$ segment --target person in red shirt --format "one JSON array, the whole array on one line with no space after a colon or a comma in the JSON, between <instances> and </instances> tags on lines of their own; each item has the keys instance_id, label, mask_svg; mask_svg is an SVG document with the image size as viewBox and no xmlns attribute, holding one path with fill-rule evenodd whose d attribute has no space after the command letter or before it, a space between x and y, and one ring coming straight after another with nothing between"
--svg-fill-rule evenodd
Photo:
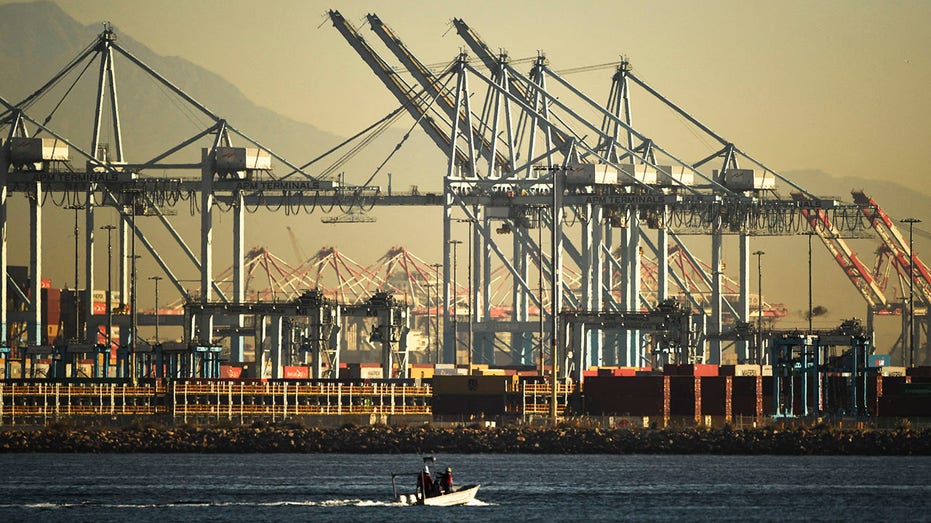
<instances>
[{"instance_id":1,"label":"person in red shirt","mask_svg":"<svg viewBox=\"0 0 931 523\"><path fill-rule=\"evenodd\" d=\"M429 497L434 495L434 490L437 486L433 480L431 474L427 465L425 463L424 469L419 476L418 479L419 486L424 497Z\"/></svg>"},{"instance_id":2,"label":"person in red shirt","mask_svg":"<svg viewBox=\"0 0 931 523\"><path fill-rule=\"evenodd\" d=\"M439 478L440 489L442 493L447 494L452 492L452 486L453 482L452 471L450 467L447 467L444 473L439 474Z\"/></svg>"}]
</instances>

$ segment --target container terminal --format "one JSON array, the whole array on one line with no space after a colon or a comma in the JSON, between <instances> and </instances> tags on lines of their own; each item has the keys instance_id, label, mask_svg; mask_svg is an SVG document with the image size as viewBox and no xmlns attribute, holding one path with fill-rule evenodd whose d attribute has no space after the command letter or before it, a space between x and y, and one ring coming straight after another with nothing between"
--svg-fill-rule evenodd
<instances>
[{"instance_id":1,"label":"container terminal","mask_svg":"<svg viewBox=\"0 0 931 523\"><path fill-rule=\"evenodd\" d=\"M407 113L448 161L432 167L441 190L398 192L380 187L310 170L317 161L293 162L202 104L122 45L110 26L53 78L20 103L0 98L0 270L8 277L0 289L0 423L17 424L72 417L157 416L178 421L354 416L367 420L511 421L588 415L650 426L762 423L775 419L917 418L931 411L931 377L927 306L931 298L931 274L913 250L914 218L894 219L864 191L852 191L850 200L814 194L756 159L638 77L627 59L611 65L607 103L601 104L558 73L541 53L525 73L504 52L496 53L461 18L452 21L466 48L440 71L425 66L374 13L365 20L400 66L393 66L337 11L326 13L335 28L401 105L389 118ZM327 224L360 223L382 206L442 210L442 262L430 264L399 247L379 260L377 270L359 266L330 246L290 267L263 248L243 245L248 210L261 208L289 218L318 212ZM116 72L128 68L144 75L210 123L153 158L130 159L123 147ZM751 245L760 236L804 236L808 242L808 328L780 329L785 307L763 300L763 251ZM32 110L36 102L92 65L98 70L90 144L77 143ZM813 329L811 251L823 246L865 303L864 316ZM670 144L646 136L630 118L638 96L662 104L720 149L701 159L683 159ZM43 274L43 207L49 204L74 213L74 287L58 289ZM162 270L154 277L155 309L140 306L137 260L145 256ZM6 231L12 227L29 231L29 266L10 266ZM233 221L227 271L213 242L220 215ZM199 237L186 240L168 218L187 207L199 222ZM848 240L878 240L876 263L863 263ZM875 320L892 317L902 326L895 340L876 340ZM737 278L725 275L724 241L737 245ZM696 236L710 245L710 262L704 262L687 240ZM8 214L8 199L25 198L28 217ZM191 266L175 267L160 252L183 251ZM322 283L319 274L328 267L339 273L335 282ZM95 263L107 265L105 286L96 281ZM257 267L264 271L267 288L255 288ZM101 127L112 129L111 143L101 141ZM364 138L374 125L331 152ZM295 247L300 252L294 229L285 225ZM182 276L195 271L196 289Z\"/></svg>"}]
</instances>

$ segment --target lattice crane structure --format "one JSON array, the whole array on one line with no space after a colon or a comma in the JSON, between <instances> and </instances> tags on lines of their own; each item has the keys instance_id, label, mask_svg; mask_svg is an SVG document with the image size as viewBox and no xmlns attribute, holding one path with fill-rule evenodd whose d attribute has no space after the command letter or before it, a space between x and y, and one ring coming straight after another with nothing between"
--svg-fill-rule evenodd
<instances>
[{"instance_id":1,"label":"lattice crane structure","mask_svg":"<svg viewBox=\"0 0 931 523\"><path fill-rule=\"evenodd\" d=\"M684 295L710 336L703 361L721 362L726 315L746 323L750 318L750 246L753 236L798 234L814 229L858 279L869 274L841 241L871 229L885 241L896 263L927 303L927 271L871 200L846 203L813 195L741 150L636 76L626 59L617 65L604 106L577 88L538 55L527 74L518 70L505 53L494 53L463 20L454 20L457 31L482 65L478 67L462 52L435 75L373 14L368 23L408 72L394 68L336 11L328 12L333 24L395 97L406 111L449 160L435 170L442 194L384 194L367 183L357 187L308 170L319 158L303 164L292 162L208 108L118 43L109 26L49 81L19 103L0 98L0 272L7 273L8 199L17 193L28 200L30 284L24 313L15 320L25 324L25 339L12 339L7 285L0 285L0 346L40 347L43 339L41 310L43 203L84 208L84 286L94 290L95 210L112 207L119 213L119 291L130 311L136 311L135 262L137 245L155 261L184 303L193 304L187 344L208 347L219 337L213 304L228 304L233 311L252 300L292 299L303 290L320 288L319 277L327 266L340 275L327 297L350 307L384 289L404 296L415 307L442 312L442 362L456 363L460 329L455 311L468 310L469 360L492 364L501 355L495 341L499 333L511 333L504 350L510 363L531 363L535 339L555 354L559 311L626 313L649 312L681 290L701 281L705 286ZM419 296L436 272L401 249L380 262L392 270L377 274L327 248L293 266L262 251L248 252L244 244L247 211L262 206L284 212L338 212L356 219L366 211L382 205L443 208L441 307L431 307ZM139 70L179 105L208 123L150 158L133 158L123 146L124 128L117 86L117 63ZM637 129L632 114L635 90L667 107L718 148L707 157L687 159ZM37 103L62 86L75 85L89 70L97 82L89 144L79 145L52 126L53 109L45 119L35 115ZM639 364L648 348L641 332L633 328L617 335L589 328L585 336L587 360L578 365ZM232 216L230 272L214 274L214 218L219 211ZM454 231L467 227L469 285L453 284ZM710 265L691 262L676 269L676 260L694 259L679 237L691 234L711 236ZM173 207L188 206L201 218L198 238L185 240L169 219ZM243 314L223 314L232 362L244 360ZM732 287L723 274L723 239L727 234L739 238L739 277ZM92 309L88 292L75 345L94 344L102 317ZM199 276L199 288L193 293L159 252L179 251ZM877 285L851 278L871 307L888 303ZM510 317L495 312L492 287L508 282ZM273 294L247 296L259 267ZM168 245L157 245L139 223L168 232ZM135 354L136 314L132 312L127 349ZM736 341L736 358L744 362L751 356L747 342ZM788 186L795 196L782 198L776 184ZM112 135L108 147L101 141L104 128ZM497 241L500 233L510 233L508 242ZM650 250L655 268L641 253Z\"/></svg>"},{"instance_id":2,"label":"lattice crane structure","mask_svg":"<svg viewBox=\"0 0 931 523\"><path fill-rule=\"evenodd\" d=\"M625 59L613 74L607 103L604 107L553 70L544 56L539 56L528 74L517 70L505 53L496 53L461 18L452 22L480 65L463 53L440 72L431 73L376 15L367 18L374 32L401 63L401 68L391 67L336 10L328 12L336 28L384 83L398 82L405 70L419 91L392 91L403 106L419 106L418 123L442 124L449 137L444 146L449 162L444 183L444 284L449 287L450 244L455 221L468 221L473 257L470 264L475 284L469 302L477 304L470 319L477 333L473 351L482 359L494 355L495 333L511 332L512 359L525 360L536 323L529 321L528 309L543 306L533 290L528 263L544 243L529 231L531 224L548 229L552 262L542 268L551 289L558 289L548 312L550 330L557 328L553 309L628 312L648 310L668 298L671 278L669 248L674 236L700 233L712 237L711 262L693 282L707 281L709 349L706 361L720 362L725 318L728 314L745 324L750 318L749 274L752 236L802 234L812 226L805 218L814 213L833 223L832 238L861 237L866 226L860 205L817 197L741 150L635 75ZM659 102L686 121L696 133L718 144L718 150L704 158L686 159L676 155L671 148L639 131L631 116L634 89ZM608 361L634 365L643 360L644 336L632 329L611 342L604 332L590 331L587 342L593 366ZM514 318L506 325L497 324L490 311L493 262L505 267L511 277ZM723 272L723 236L737 235L740 245L739 280L729 291ZM653 289L643 294L644 264L640 251L649 244L657 257ZM564 256L580 269L581 282L577 293L564 283ZM512 232L513 244L509 254L493 239L493 231ZM747 342L737 342L737 359L745 362L750 357ZM777 181L802 197L782 199L777 192ZM446 329L446 360L453 359L452 330Z\"/></svg>"}]
</instances>

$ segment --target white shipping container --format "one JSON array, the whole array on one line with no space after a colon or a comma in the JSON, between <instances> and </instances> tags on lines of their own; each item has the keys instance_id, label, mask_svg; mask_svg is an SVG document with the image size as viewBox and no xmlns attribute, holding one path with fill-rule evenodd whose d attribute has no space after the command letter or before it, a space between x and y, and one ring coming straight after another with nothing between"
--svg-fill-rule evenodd
<instances>
[{"instance_id":1,"label":"white shipping container","mask_svg":"<svg viewBox=\"0 0 931 523\"><path fill-rule=\"evenodd\" d=\"M30 367L30 374L34 368L36 378L44 378L49 377L50 371L50 365L47 363L35 363L31 369Z\"/></svg>"},{"instance_id":2,"label":"white shipping container","mask_svg":"<svg viewBox=\"0 0 931 523\"><path fill-rule=\"evenodd\" d=\"M232 172L250 170L266 170L271 169L271 155L266 151L255 148L227 147L218 147L216 150L216 168L218 172Z\"/></svg>"},{"instance_id":3,"label":"white shipping container","mask_svg":"<svg viewBox=\"0 0 931 523\"><path fill-rule=\"evenodd\" d=\"M570 184L597 185L614 185L618 183L618 175L617 171L613 166L606 164L575 164L568 167L566 171L566 182Z\"/></svg>"},{"instance_id":4,"label":"white shipping container","mask_svg":"<svg viewBox=\"0 0 931 523\"><path fill-rule=\"evenodd\" d=\"M884 377L899 377L906 376L906 367L902 366L884 366L880 368L881 374Z\"/></svg>"},{"instance_id":5,"label":"white shipping container","mask_svg":"<svg viewBox=\"0 0 931 523\"><path fill-rule=\"evenodd\" d=\"M729 169L724 171L723 181L723 185L729 189L737 191L762 190L776 189L775 176L762 170L754 169ZM715 169L714 174L715 179L719 179L719 171Z\"/></svg>"},{"instance_id":6,"label":"white shipping container","mask_svg":"<svg viewBox=\"0 0 931 523\"><path fill-rule=\"evenodd\" d=\"M10 155L14 163L25 163L47 161L67 161L69 158L69 148L64 142L53 138L25 138L17 137L10 140Z\"/></svg>"},{"instance_id":7,"label":"white shipping container","mask_svg":"<svg viewBox=\"0 0 931 523\"><path fill-rule=\"evenodd\" d=\"M657 165L657 184L661 186L667 186L671 187L682 186L690 186L694 184L694 173L684 166L678 165L674 166L668 165Z\"/></svg>"},{"instance_id":8,"label":"white shipping container","mask_svg":"<svg viewBox=\"0 0 931 523\"><path fill-rule=\"evenodd\" d=\"M380 367L362 367L359 369L360 373L360 379L383 379L383 369Z\"/></svg>"},{"instance_id":9,"label":"white shipping container","mask_svg":"<svg viewBox=\"0 0 931 523\"><path fill-rule=\"evenodd\" d=\"M762 369L760 365L750 364L739 364L735 366L735 376L758 376L762 375Z\"/></svg>"},{"instance_id":10,"label":"white shipping container","mask_svg":"<svg viewBox=\"0 0 931 523\"><path fill-rule=\"evenodd\" d=\"M439 368L439 366L435 369L434 374L436 376L440 376L463 375L468 375L468 369L452 368Z\"/></svg>"},{"instance_id":11,"label":"white shipping container","mask_svg":"<svg viewBox=\"0 0 931 523\"><path fill-rule=\"evenodd\" d=\"M618 177L618 183L622 185L632 185L634 182L630 179L632 178L643 184L652 185L657 184L657 174L656 169L648 165L642 164L621 164L618 169L623 176Z\"/></svg>"},{"instance_id":12,"label":"white shipping container","mask_svg":"<svg viewBox=\"0 0 931 523\"><path fill-rule=\"evenodd\" d=\"M21 363L18 361L8 361L9 369L9 375L6 374L5 370L5 365L0 359L0 379L16 379L21 378Z\"/></svg>"}]
</instances>

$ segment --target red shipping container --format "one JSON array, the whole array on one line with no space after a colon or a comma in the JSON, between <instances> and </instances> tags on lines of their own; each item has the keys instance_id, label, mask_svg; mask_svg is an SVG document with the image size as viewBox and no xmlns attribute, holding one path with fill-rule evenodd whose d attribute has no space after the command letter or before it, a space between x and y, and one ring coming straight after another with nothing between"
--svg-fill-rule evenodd
<instances>
[{"instance_id":1,"label":"red shipping container","mask_svg":"<svg viewBox=\"0 0 931 523\"><path fill-rule=\"evenodd\" d=\"M227 365L220 365L220 378L233 379L237 379L241 378L242 372L243 370L241 366Z\"/></svg>"},{"instance_id":2,"label":"red shipping container","mask_svg":"<svg viewBox=\"0 0 931 523\"><path fill-rule=\"evenodd\" d=\"M51 287L51 281L52 280L44 278L40 280L40 285L41 289L50 289Z\"/></svg>"},{"instance_id":3,"label":"red shipping container","mask_svg":"<svg viewBox=\"0 0 931 523\"><path fill-rule=\"evenodd\" d=\"M309 367L305 366L284 366L283 371L284 375L282 376L286 379L308 379L310 375L309 372Z\"/></svg>"},{"instance_id":4,"label":"red shipping container","mask_svg":"<svg viewBox=\"0 0 931 523\"><path fill-rule=\"evenodd\" d=\"M710 364L684 364L680 365L664 365L664 374L671 376L718 376L719 372L718 365Z\"/></svg>"},{"instance_id":5,"label":"red shipping container","mask_svg":"<svg viewBox=\"0 0 931 523\"><path fill-rule=\"evenodd\" d=\"M718 365L712 364L695 364L691 365L692 369L692 376L718 376L719 372Z\"/></svg>"}]
</instances>

